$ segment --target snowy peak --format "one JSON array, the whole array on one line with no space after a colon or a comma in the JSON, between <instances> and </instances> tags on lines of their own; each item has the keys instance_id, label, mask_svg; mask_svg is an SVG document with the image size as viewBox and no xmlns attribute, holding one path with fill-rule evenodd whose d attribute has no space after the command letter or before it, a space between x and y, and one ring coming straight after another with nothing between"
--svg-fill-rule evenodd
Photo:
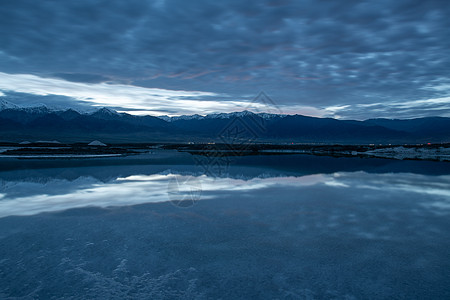
<instances>
[{"instance_id":1,"label":"snowy peak","mask_svg":"<svg viewBox=\"0 0 450 300\"><path fill-rule=\"evenodd\" d=\"M95 112L93 113L96 113L108 115L116 115L120 114L116 111L112 109L106 107L102 107L104 108L101 108Z\"/></svg>"},{"instance_id":2,"label":"snowy peak","mask_svg":"<svg viewBox=\"0 0 450 300\"><path fill-rule=\"evenodd\" d=\"M275 118L282 118L287 115L283 115L266 113L256 113L246 110L242 111L229 113L221 113L211 114L204 116L198 114L177 116L173 117L166 116L158 116L158 118L168 122L172 122L182 120L188 121L189 120L218 119L226 119L247 117L256 116L268 120ZM29 107L16 105L5 100L0 100L0 111L8 109L19 110L34 114L44 114L57 111L62 114L75 117L81 113L72 109L61 110L51 109L44 104L40 104L36 106L31 106ZM112 118L124 115L112 109L107 107L102 107L93 112L89 113L90 115L105 118Z\"/></svg>"},{"instance_id":3,"label":"snowy peak","mask_svg":"<svg viewBox=\"0 0 450 300\"><path fill-rule=\"evenodd\" d=\"M262 118L266 120L270 120L276 118L283 118L287 116L287 115L280 114L264 113L258 113L257 115Z\"/></svg>"},{"instance_id":4,"label":"snowy peak","mask_svg":"<svg viewBox=\"0 0 450 300\"><path fill-rule=\"evenodd\" d=\"M224 113L208 114L210 115L202 116L197 114L191 115L185 115L173 117L166 116L158 116L158 118L168 122L172 122L180 120L191 120L214 119L225 119L238 118L256 116L268 120L279 117L280 118L286 117L284 115L265 113L256 113L246 110L240 112Z\"/></svg>"},{"instance_id":5,"label":"snowy peak","mask_svg":"<svg viewBox=\"0 0 450 300\"><path fill-rule=\"evenodd\" d=\"M272 119L278 117L282 118L286 115L273 114L267 113L255 113L247 110L243 110L245 111L228 113L211 114L206 116L205 118L209 118L210 119L214 118L223 119L235 118L250 117L258 116L259 117L267 120Z\"/></svg>"},{"instance_id":6,"label":"snowy peak","mask_svg":"<svg viewBox=\"0 0 450 300\"><path fill-rule=\"evenodd\" d=\"M193 114L195 115L184 115L176 118L179 118L177 119L188 120L194 120L203 119L204 117L198 114Z\"/></svg>"},{"instance_id":7,"label":"snowy peak","mask_svg":"<svg viewBox=\"0 0 450 300\"><path fill-rule=\"evenodd\" d=\"M252 112L247 110L245 110L241 112L236 112L228 114L231 115L233 117L240 117L253 116L256 114Z\"/></svg>"},{"instance_id":8,"label":"snowy peak","mask_svg":"<svg viewBox=\"0 0 450 300\"><path fill-rule=\"evenodd\" d=\"M0 104L0 111L8 109L15 110L26 111L24 112L35 114L42 114L51 113L49 112L53 111L43 104L38 104L40 105L27 107L17 105L1 99Z\"/></svg>"},{"instance_id":9,"label":"snowy peak","mask_svg":"<svg viewBox=\"0 0 450 300\"><path fill-rule=\"evenodd\" d=\"M50 109L46 106L42 104L38 106L28 107L24 107L20 108L20 109L25 111L29 113L38 114L44 114L49 113L53 110Z\"/></svg>"},{"instance_id":10,"label":"snowy peak","mask_svg":"<svg viewBox=\"0 0 450 300\"><path fill-rule=\"evenodd\" d=\"M228 119L234 117L239 117L236 114L238 113L218 113L216 114L210 114L205 117L207 119Z\"/></svg>"},{"instance_id":11,"label":"snowy peak","mask_svg":"<svg viewBox=\"0 0 450 300\"><path fill-rule=\"evenodd\" d=\"M90 115L98 117L107 118L116 117L121 115L116 111L112 109L105 107L103 107L92 113Z\"/></svg>"},{"instance_id":12,"label":"snowy peak","mask_svg":"<svg viewBox=\"0 0 450 300\"><path fill-rule=\"evenodd\" d=\"M4 100L1 100L0 103L0 111L7 109L17 109L21 108L19 106Z\"/></svg>"},{"instance_id":13,"label":"snowy peak","mask_svg":"<svg viewBox=\"0 0 450 300\"><path fill-rule=\"evenodd\" d=\"M203 119L204 117L200 115L196 114L192 115L184 115L176 117L173 117L172 120L196 120Z\"/></svg>"},{"instance_id":14,"label":"snowy peak","mask_svg":"<svg viewBox=\"0 0 450 300\"><path fill-rule=\"evenodd\" d=\"M181 120L198 120L203 119L206 117L196 114L192 115L184 115L172 117L167 116L167 115L159 116L157 117L167 122L171 122Z\"/></svg>"},{"instance_id":15,"label":"snowy peak","mask_svg":"<svg viewBox=\"0 0 450 300\"><path fill-rule=\"evenodd\" d=\"M157 116L157 118L161 119L167 122L171 122L172 121L172 117L170 117L166 115L161 115L163 116Z\"/></svg>"}]
</instances>

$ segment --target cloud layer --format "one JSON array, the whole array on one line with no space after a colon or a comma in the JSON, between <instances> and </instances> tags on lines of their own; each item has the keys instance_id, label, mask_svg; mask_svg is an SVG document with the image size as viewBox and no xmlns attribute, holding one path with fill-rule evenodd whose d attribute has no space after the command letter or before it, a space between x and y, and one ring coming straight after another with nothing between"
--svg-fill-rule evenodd
<instances>
[{"instance_id":1,"label":"cloud layer","mask_svg":"<svg viewBox=\"0 0 450 300\"><path fill-rule=\"evenodd\" d=\"M281 106L285 106L290 111L296 107L312 107L332 114L333 108L340 107L339 116L365 118L379 116L447 115L450 107L449 99L430 110L429 104L449 96L449 90L433 88L450 84L450 18L450 7L447 1L400 0L396 1L307 1L274 0L244 1L237 0L217 1L200 0L196 1L172 0L147 1L135 0L123 1L115 0L43 1L18 0L0 2L0 71L9 74L32 74L42 77L55 77L74 82L96 84L114 83L119 85L172 90L201 91L231 98L213 97L208 100L222 102L234 99L250 100L263 89ZM402 107L413 102L413 107Z\"/></svg>"},{"instance_id":2,"label":"cloud layer","mask_svg":"<svg viewBox=\"0 0 450 300\"><path fill-rule=\"evenodd\" d=\"M256 112L263 112L284 113L275 103L264 101L230 100L228 96L209 92L157 89L129 85L106 83L89 83L73 82L52 78L43 78L35 75L25 74L9 74L0 72L0 90L4 90L6 94L0 94L0 98L5 98L13 103L26 106L42 104L61 109L67 107L75 108L83 111L90 110L94 107L112 107L119 111L137 115L141 114L148 115L178 115L205 114L249 110ZM307 107L306 106L285 106L295 112L311 116L322 116L326 114L326 110L320 110L313 107Z\"/></svg>"},{"instance_id":3,"label":"cloud layer","mask_svg":"<svg viewBox=\"0 0 450 300\"><path fill-rule=\"evenodd\" d=\"M217 101L201 101L203 97L219 96L209 92L187 91L176 91L153 88L146 88L128 85L101 83L88 83L72 82L59 79L55 79L43 78L33 75L26 74L12 75L0 72L0 89L23 94L28 94L40 96L47 96L54 95L61 96L68 101L75 102L74 105L79 107L83 105L90 104L93 106L107 106L132 112L144 111L155 115L159 115L167 113L195 113L200 110L212 113L215 109L228 111L233 107L246 106L246 102L232 101L227 102ZM36 97L46 104L50 104L56 99L50 98L48 102L44 97ZM16 97L16 103L18 99L19 104L27 104L25 103L20 103L20 97Z\"/></svg>"}]
</instances>

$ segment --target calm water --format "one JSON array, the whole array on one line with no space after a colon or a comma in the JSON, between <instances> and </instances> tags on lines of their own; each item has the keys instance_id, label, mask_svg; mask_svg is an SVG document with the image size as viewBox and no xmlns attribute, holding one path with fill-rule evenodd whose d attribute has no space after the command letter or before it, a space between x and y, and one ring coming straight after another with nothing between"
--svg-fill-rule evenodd
<instances>
[{"instance_id":1,"label":"calm water","mask_svg":"<svg viewBox=\"0 0 450 300\"><path fill-rule=\"evenodd\" d=\"M247 159L220 172L206 175L202 167L191 163L179 164L93 166L54 168L7 168L0 173L0 299L306 299L450 299L450 171L447 164L435 163L291 156L287 157L264 157Z\"/></svg>"}]
</instances>

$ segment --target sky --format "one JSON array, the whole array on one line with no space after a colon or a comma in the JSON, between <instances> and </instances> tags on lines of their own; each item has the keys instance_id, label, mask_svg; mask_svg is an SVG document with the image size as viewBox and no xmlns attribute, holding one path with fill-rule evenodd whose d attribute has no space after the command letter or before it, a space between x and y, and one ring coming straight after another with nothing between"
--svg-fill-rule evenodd
<instances>
[{"instance_id":1,"label":"sky","mask_svg":"<svg viewBox=\"0 0 450 300\"><path fill-rule=\"evenodd\" d=\"M328 1L322 0L225 0L221 1L203 0L83 0L71 1L49 0L0 0L0 99L21 105L35 105L41 103L52 107L91 110L97 107L108 107L133 114L167 115L202 114L250 110L346 119L393 118L409 118L429 116L450 116L450 6L448 1L398 0L355 1L351 0Z\"/></svg>"}]
</instances>

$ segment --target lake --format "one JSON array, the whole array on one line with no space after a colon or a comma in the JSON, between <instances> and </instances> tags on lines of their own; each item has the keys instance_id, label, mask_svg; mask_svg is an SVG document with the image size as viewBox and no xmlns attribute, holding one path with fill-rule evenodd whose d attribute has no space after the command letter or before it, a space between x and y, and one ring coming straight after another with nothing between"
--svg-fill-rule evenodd
<instances>
[{"instance_id":1,"label":"lake","mask_svg":"<svg viewBox=\"0 0 450 300\"><path fill-rule=\"evenodd\" d=\"M226 162L184 154L168 156L160 153L155 160L149 158L81 160L5 160L0 169L0 299L337 299L450 299L450 170L448 162L398 161L382 159L342 158L295 155L240 157Z\"/></svg>"}]
</instances>

